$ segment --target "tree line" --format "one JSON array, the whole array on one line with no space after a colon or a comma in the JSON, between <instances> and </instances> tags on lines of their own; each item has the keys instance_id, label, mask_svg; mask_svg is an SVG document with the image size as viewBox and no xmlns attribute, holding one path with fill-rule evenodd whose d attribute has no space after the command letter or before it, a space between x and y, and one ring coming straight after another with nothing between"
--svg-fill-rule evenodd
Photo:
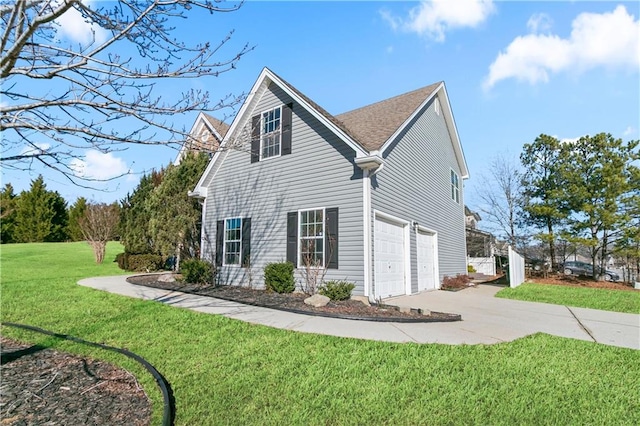
<instances>
[{"instance_id":1,"label":"tree line","mask_svg":"<svg viewBox=\"0 0 640 426\"><path fill-rule=\"evenodd\" d=\"M493 161L490 176L478 194L482 204L478 209L501 237L514 247L525 253L537 247L540 256L550 260L549 268L556 269L573 251L582 251L590 257L592 265L604 268L610 257L615 257L626 266L640 273L640 157L638 140L625 142L605 132L591 136L584 136L575 141L563 142L552 136L542 134L531 143L525 144L519 159L519 163L500 157Z\"/></svg>"},{"instance_id":2,"label":"tree line","mask_svg":"<svg viewBox=\"0 0 640 426\"><path fill-rule=\"evenodd\" d=\"M94 249L97 261L101 263L104 257L104 248L108 240L120 240L128 254L156 254L166 258L171 256L182 257L193 257L199 255L201 208L198 201L188 197L188 191L193 188L204 171L209 159L208 153L190 153L184 157L179 165L172 164L144 175L136 189L122 200L110 204L89 202L81 196L71 205L56 191L48 191L42 175L33 180L29 189L16 194L12 185L8 182L0 191L0 216L2 223L0 234L2 243L58 242L68 241L88 241Z\"/></svg>"}]
</instances>

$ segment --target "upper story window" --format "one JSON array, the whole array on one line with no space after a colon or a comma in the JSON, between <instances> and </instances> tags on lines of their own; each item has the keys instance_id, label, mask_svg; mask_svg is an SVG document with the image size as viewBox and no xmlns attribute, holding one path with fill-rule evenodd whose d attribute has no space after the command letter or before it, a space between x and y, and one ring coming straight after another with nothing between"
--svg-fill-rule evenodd
<instances>
[{"instance_id":1,"label":"upper story window","mask_svg":"<svg viewBox=\"0 0 640 426\"><path fill-rule=\"evenodd\" d=\"M299 251L299 258L298 265L305 267L325 267L324 258L325 260L324 246L325 230L324 209L319 209L315 210L299 211L299 225L300 229L299 234L300 238Z\"/></svg>"},{"instance_id":2,"label":"upper story window","mask_svg":"<svg viewBox=\"0 0 640 426\"><path fill-rule=\"evenodd\" d=\"M281 132L282 128L281 123L281 106L274 109L263 113L262 112L261 121L260 144L260 160L273 157L277 157L281 155Z\"/></svg>"},{"instance_id":3,"label":"upper story window","mask_svg":"<svg viewBox=\"0 0 640 426\"><path fill-rule=\"evenodd\" d=\"M458 174L454 171L452 170L450 171L451 175L451 196L453 200L457 203L460 203L460 196L459 179Z\"/></svg>"},{"instance_id":4,"label":"upper story window","mask_svg":"<svg viewBox=\"0 0 640 426\"><path fill-rule=\"evenodd\" d=\"M242 250L242 218L231 218L225 220L224 231L224 265L240 265Z\"/></svg>"}]
</instances>

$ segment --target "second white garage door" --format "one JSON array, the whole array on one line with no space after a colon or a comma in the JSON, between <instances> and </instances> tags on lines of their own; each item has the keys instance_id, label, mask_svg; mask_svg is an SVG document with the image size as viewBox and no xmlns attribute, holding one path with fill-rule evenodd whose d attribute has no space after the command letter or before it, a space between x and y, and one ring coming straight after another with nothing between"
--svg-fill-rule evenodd
<instances>
[{"instance_id":1,"label":"second white garage door","mask_svg":"<svg viewBox=\"0 0 640 426\"><path fill-rule=\"evenodd\" d=\"M395 223L376 216L374 234L375 293L376 297L388 297L406 294L405 277L405 234L403 225Z\"/></svg>"}]
</instances>

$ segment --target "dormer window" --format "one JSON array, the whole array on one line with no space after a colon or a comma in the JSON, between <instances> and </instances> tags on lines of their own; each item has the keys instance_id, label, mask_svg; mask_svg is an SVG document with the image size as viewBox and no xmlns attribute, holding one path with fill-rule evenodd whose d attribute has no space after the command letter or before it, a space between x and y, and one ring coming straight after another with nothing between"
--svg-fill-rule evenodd
<instances>
[{"instance_id":1,"label":"dormer window","mask_svg":"<svg viewBox=\"0 0 640 426\"><path fill-rule=\"evenodd\" d=\"M272 110L262 113L261 118L260 149L260 161L268 158L281 156L281 132L282 128L281 123L281 106Z\"/></svg>"}]
</instances>

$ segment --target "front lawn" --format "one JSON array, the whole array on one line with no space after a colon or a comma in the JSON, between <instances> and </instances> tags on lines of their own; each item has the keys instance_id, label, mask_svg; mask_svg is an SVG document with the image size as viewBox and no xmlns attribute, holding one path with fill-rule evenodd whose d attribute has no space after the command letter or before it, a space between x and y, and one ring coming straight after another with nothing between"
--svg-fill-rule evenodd
<instances>
[{"instance_id":1,"label":"front lawn","mask_svg":"<svg viewBox=\"0 0 640 426\"><path fill-rule=\"evenodd\" d=\"M498 292L495 296L510 299L547 303L627 313L640 313L640 291L632 291L577 287L571 286L525 283L515 288L506 288Z\"/></svg>"},{"instance_id":2,"label":"front lawn","mask_svg":"<svg viewBox=\"0 0 640 426\"><path fill-rule=\"evenodd\" d=\"M395 344L298 333L265 327L164 305L157 302L136 300L78 286L75 282L82 277L121 273L111 261L121 248L116 244L109 245L105 265L95 266L90 249L84 243L8 245L1 247L2 289L1 320L24 323L135 351L159 369L173 386L177 407L176 425L251 424L536 424L640 424L640 412L637 395L640 373L637 351L540 334L506 344L466 346ZM134 372L154 401L154 421L160 421L161 399L150 377L132 362L112 354L3 326L3 335L115 362Z\"/></svg>"}]
</instances>

